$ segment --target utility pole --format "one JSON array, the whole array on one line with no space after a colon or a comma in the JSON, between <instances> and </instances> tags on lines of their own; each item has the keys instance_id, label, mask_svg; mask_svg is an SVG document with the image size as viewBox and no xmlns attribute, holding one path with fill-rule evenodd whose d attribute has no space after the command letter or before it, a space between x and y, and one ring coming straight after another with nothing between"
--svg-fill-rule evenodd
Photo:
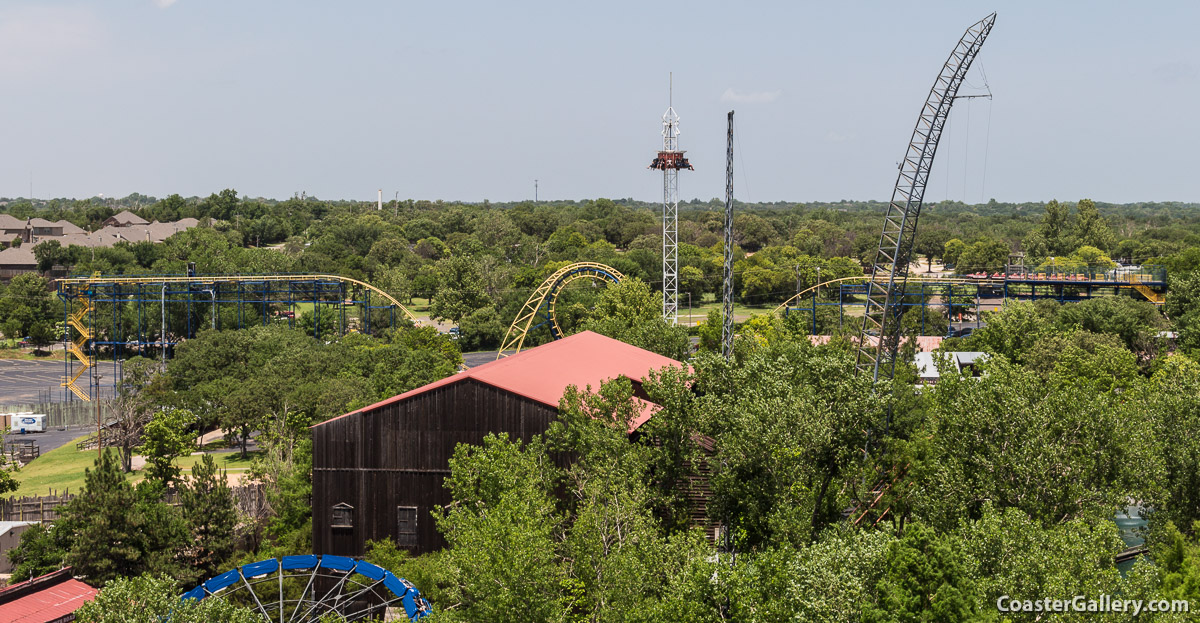
<instances>
[{"instance_id":1,"label":"utility pole","mask_svg":"<svg viewBox=\"0 0 1200 623\"><path fill-rule=\"evenodd\" d=\"M94 387L93 403L95 403L97 427L97 443L98 459L102 459L102 423L100 399L100 384L99 363L97 360L96 365L93 369Z\"/></svg>"},{"instance_id":2,"label":"utility pole","mask_svg":"<svg viewBox=\"0 0 1200 623\"><path fill-rule=\"evenodd\" d=\"M673 76L669 95L669 106L662 118L663 147L651 164L649 168L663 171L664 186L663 203L663 257L662 261L663 273L663 318L669 325L676 325L678 319L678 171L682 169L695 170L685 156L685 152L678 149L679 119L673 108Z\"/></svg>"},{"instance_id":3,"label":"utility pole","mask_svg":"<svg viewBox=\"0 0 1200 623\"><path fill-rule=\"evenodd\" d=\"M535 203L539 202L538 201L538 179L535 179Z\"/></svg>"}]
</instances>

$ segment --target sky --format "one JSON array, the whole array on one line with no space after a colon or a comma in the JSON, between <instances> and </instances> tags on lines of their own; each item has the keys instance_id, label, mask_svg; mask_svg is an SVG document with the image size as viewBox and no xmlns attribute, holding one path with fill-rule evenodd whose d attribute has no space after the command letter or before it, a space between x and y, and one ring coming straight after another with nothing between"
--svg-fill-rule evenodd
<instances>
[{"instance_id":1,"label":"sky","mask_svg":"<svg viewBox=\"0 0 1200 623\"><path fill-rule=\"evenodd\" d=\"M696 169L680 173L681 199L724 197L726 112L735 109L735 196L743 201L887 200L918 113L940 67L966 28L994 10L998 20L959 95L993 92L993 99L958 99L938 152L925 200L1008 201L1078 200L1200 202L1195 148L1200 142L1200 40L1194 33L1200 2L707 2L474 2L167 0L66 1L5 0L0 3L0 197L71 197L180 194L201 197L228 187L250 197L286 198L302 192L325 199L419 199L515 201L533 198L535 178L540 199L626 198L661 201L662 175L646 168L661 145L661 122L673 73L673 104L681 119L680 143Z\"/></svg>"}]
</instances>

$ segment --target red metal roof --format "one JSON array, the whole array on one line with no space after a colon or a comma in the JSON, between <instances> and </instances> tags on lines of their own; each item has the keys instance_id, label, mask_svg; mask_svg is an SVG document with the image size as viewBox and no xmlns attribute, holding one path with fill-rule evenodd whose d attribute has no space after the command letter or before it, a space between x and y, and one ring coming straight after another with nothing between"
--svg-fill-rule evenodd
<instances>
[{"instance_id":1,"label":"red metal roof","mask_svg":"<svg viewBox=\"0 0 1200 623\"><path fill-rule=\"evenodd\" d=\"M72 578L68 568L7 587L0 591L0 620L9 623L44 623L58 620L73 613L86 602L94 598L98 591L90 586Z\"/></svg>"},{"instance_id":2,"label":"red metal roof","mask_svg":"<svg viewBox=\"0 0 1200 623\"><path fill-rule=\"evenodd\" d=\"M333 419L373 410L443 386L472 379L556 408L567 386L598 389L602 382L621 376L637 381L643 381L651 370L683 366L680 362L590 331L584 331L445 378ZM656 406L645 402L638 418L632 423L631 431L647 421Z\"/></svg>"}]
</instances>

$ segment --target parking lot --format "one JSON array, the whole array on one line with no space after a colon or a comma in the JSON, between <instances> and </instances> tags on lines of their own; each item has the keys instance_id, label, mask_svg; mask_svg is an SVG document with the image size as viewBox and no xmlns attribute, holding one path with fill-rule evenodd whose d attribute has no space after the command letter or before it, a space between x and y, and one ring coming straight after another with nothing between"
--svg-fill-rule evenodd
<instances>
[{"instance_id":1,"label":"parking lot","mask_svg":"<svg viewBox=\"0 0 1200 623\"><path fill-rule=\"evenodd\" d=\"M0 360L0 405L11 404L30 404L44 402L63 402L68 400L69 391L60 385L64 372L64 362L60 359L45 361L15 360ZM110 387L116 368L112 361L99 363L98 367L102 385L107 382ZM86 390L91 385L80 378L80 386Z\"/></svg>"}]
</instances>

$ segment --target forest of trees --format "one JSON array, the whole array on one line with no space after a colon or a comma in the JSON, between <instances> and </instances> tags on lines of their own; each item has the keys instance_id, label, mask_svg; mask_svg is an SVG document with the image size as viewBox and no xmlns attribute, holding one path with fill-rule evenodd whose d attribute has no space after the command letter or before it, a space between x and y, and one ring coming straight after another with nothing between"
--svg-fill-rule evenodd
<instances>
[{"instance_id":1,"label":"forest of trees","mask_svg":"<svg viewBox=\"0 0 1200 623\"><path fill-rule=\"evenodd\" d=\"M165 462L137 487L123 479L121 457L106 457L89 472L86 489L52 526L27 532L14 555L19 580L69 562L92 583L117 587L113 595L184 588L207 573L265 557L311 551L311 448L308 425L454 373L464 350L492 347L531 289L558 266L583 259L608 263L631 277L619 285L577 292L558 311L571 331L591 329L680 360L689 359L687 370L663 370L642 387L660 408L635 442L625 433L637 401L627 378L563 396L558 422L529 444L494 435L481 447L460 446L446 482L455 502L432 517L450 547L414 558L387 542L374 543L367 558L414 582L436 607L432 621L1039 621L1123 621L1125 614L998 612L997 599L1035 600L1120 595L1122 599L1183 599L1200 609L1200 239L1200 208L1177 204L1110 206L1092 203L932 205L922 217L917 252L965 271L989 270L1020 250L1029 266L1103 265L1113 261L1162 264L1170 273L1164 308L1125 295L1072 303L1011 301L972 336L945 340L941 349L988 352L980 378L946 372L935 386L918 386L913 366L899 366L896 379L878 385L855 373L853 343L843 335L813 347L806 320L757 315L741 325L733 359L721 358L707 322L694 353L684 330L661 321L656 287L660 242L652 205L607 200L484 205L399 202L384 207L301 199L256 202L228 190L205 199L139 199L143 218L199 217L205 224L155 245L141 243L88 252L59 248L50 264L71 264L76 272L179 273L190 260L203 272L334 272L368 280L401 297L429 299L430 314L461 326L457 342L428 328L408 327L320 340L284 326L205 332L183 343L167 365L135 358L124 365L142 371L121 391L129 418L142 427L142 453L167 458L182 451L169 432L219 427L259 441L253 474L267 487L268 516L238 517L209 464L180 475ZM838 274L856 275L877 242L881 203L739 206L735 273L740 300L773 307L801 286ZM681 290L711 296L720 289L721 216L717 202L694 202L681 211ZM35 275L0 291L0 331L24 333L53 300ZM692 481L703 458L711 470L711 518L724 524L727 536L715 544L688 521L689 500L677 483ZM1150 555L1119 572L1112 559L1125 548L1113 516L1131 507L1146 516ZM895 482L876 506L887 513L856 525L842 516L885 475ZM61 204L39 211L94 225L117 206ZM1189 621L1194 613L1141 613L1140 621ZM178 507L161 502L167 488L182 492ZM244 621L231 611L209 613L210 620ZM551 459L563 451L576 458L566 469Z\"/></svg>"}]
</instances>

